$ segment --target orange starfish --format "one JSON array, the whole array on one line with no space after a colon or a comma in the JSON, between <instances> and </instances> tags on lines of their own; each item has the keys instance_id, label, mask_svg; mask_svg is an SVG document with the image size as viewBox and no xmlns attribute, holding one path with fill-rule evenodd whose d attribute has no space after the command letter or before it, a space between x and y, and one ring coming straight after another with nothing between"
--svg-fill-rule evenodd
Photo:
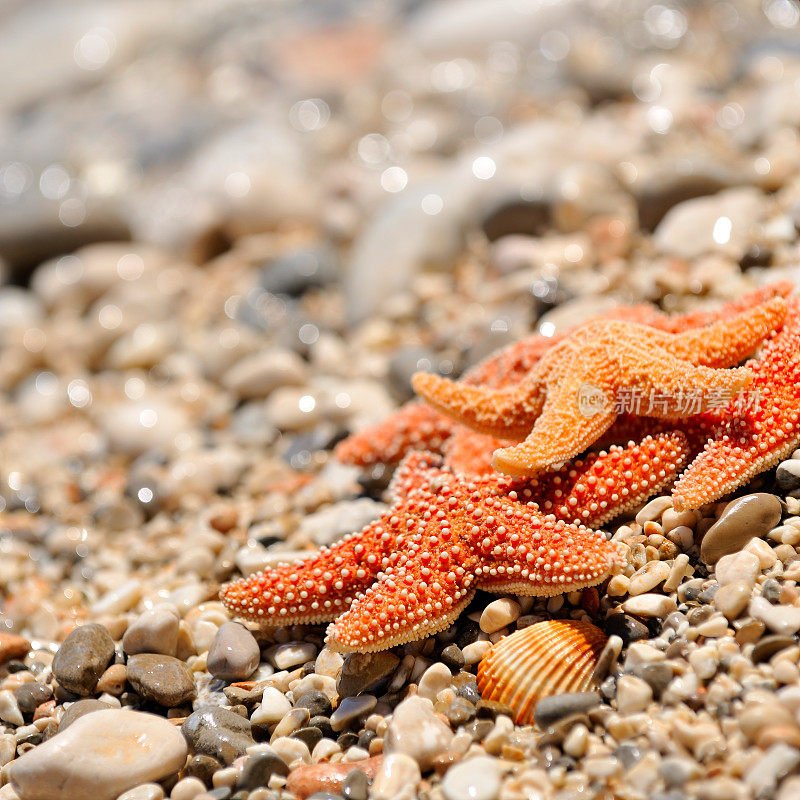
<instances>
[{"instance_id":1,"label":"orange starfish","mask_svg":"<svg viewBox=\"0 0 800 800\"><path fill-rule=\"evenodd\" d=\"M732 402L714 437L691 464L675 485L673 495L676 508L697 508L729 493L759 473L768 469L787 456L800 445L800 299L791 298L788 323L764 348L759 358L747 364L755 376L750 392L750 402L741 408Z\"/></svg>"},{"instance_id":2,"label":"orange starfish","mask_svg":"<svg viewBox=\"0 0 800 800\"><path fill-rule=\"evenodd\" d=\"M399 463L408 452L418 449L441 452L443 446L459 429L450 418L419 402L410 402L383 422L352 435L338 445L334 453L340 461L366 467L379 463L390 464ZM648 305L621 307L610 311L605 317L638 323L673 333L677 333L715 323L752 308L774 297L787 296L793 289L791 282L783 281L755 290L734 301L725 304L715 311L699 311L681 315L670 316ZM468 371L463 378L463 382L495 388L515 386L526 377L544 354L568 334L562 333L552 337L534 334L502 349ZM621 436L613 441L639 440L642 436Z\"/></svg>"},{"instance_id":3,"label":"orange starfish","mask_svg":"<svg viewBox=\"0 0 800 800\"><path fill-rule=\"evenodd\" d=\"M598 320L582 325L539 360L527 379L515 388L496 390L456 383L434 375L418 372L413 378L414 389L435 407L473 429L501 438L526 441L495 452L494 468L512 475L531 475L580 453L607 431L619 414L620 404L627 392L649 399L647 414L670 419L689 416L719 405L719 392L733 395L750 385L752 374L748 369L718 369L738 363L782 323L786 313L786 300L774 298L733 318L699 330L670 334L630 322Z\"/></svg>"},{"instance_id":4,"label":"orange starfish","mask_svg":"<svg viewBox=\"0 0 800 800\"><path fill-rule=\"evenodd\" d=\"M222 602L235 614L267 624L312 623L337 618L327 633L330 646L340 650L378 650L432 634L446 627L460 613L477 588L540 595L550 595L598 584L616 568L622 556L619 547L591 530L542 513L526 492L525 483L495 476L472 480L456 475L431 454L413 453L404 460L391 487L396 504L375 522L306 560L280 566L226 585L221 591ZM589 493L597 497L599 488L591 478ZM570 493L558 495L569 506Z\"/></svg>"}]
</instances>

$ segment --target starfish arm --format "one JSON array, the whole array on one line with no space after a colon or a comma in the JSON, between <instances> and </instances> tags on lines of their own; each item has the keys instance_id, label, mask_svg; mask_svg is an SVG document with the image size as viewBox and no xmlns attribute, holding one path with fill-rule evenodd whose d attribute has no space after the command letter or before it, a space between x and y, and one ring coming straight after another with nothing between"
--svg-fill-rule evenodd
<instances>
[{"instance_id":1,"label":"starfish arm","mask_svg":"<svg viewBox=\"0 0 800 800\"><path fill-rule=\"evenodd\" d=\"M473 431L463 426L457 426L455 433L446 445L444 459L447 466L455 472L468 476L479 476L493 473L492 458L494 451L511 443L507 440L503 440Z\"/></svg>"},{"instance_id":2,"label":"starfish arm","mask_svg":"<svg viewBox=\"0 0 800 800\"><path fill-rule=\"evenodd\" d=\"M800 445L800 319L797 315L800 301L793 301L791 322L765 347L760 359L749 363L756 375L752 388L753 402L743 409L729 408L728 419L715 439L711 440L675 484L672 495L677 508L697 508L730 492L756 475L778 463Z\"/></svg>"},{"instance_id":3,"label":"starfish arm","mask_svg":"<svg viewBox=\"0 0 800 800\"><path fill-rule=\"evenodd\" d=\"M602 534L580 525L572 525L542 514L534 503L523 505L515 502L513 497L497 497L493 502L487 502L487 511L499 524L498 530L503 535L479 540L481 563L476 574L479 588L494 592L541 596L551 596L596 585L624 565L623 549L618 544L607 541Z\"/></svg>"},{"instance_id":4,"label":"starfish arm","mask_svg":"<svg viewBox=\"0 0 800 800\"><path fill-rule=\"evenodd\" d=\"M536 367L532 373L523 383L511 389L495 389L479 387L453 381L428 373L416 373L412 379L413 389L438 411L446 414L458 422L478 432L500 438L521 439L526 436L540 411L544 400L543 386Z\"/></svg>"},{"instance_id":5,"label":"starfish arm","mask_svg":"<svg viewBox=\"0 0 800 800\"><path fill-rule=\"evenodd\" d=\"M326 641L331 648L343 652L367 652L385 649L433 634L449 626L469 602L474 592L474 576L478 566L478 559L472 544L471 522L464 510L463 498L445 490L430 499L426 515L418 515L416 527L408 532L392 564L379 576L379 580L357 599L345 613L329 626Z\"/></svg>"},{"instance_id":6,"label":"starfish arm","mask_svg":"<svg viewBox=\"0 0 800 800\"><path fill-rule=\"evenodd\" d=\"M540 334L533 334L503 348L471 368L464 375L461 381L473 385L480 385L493 388L502 388L515 385L522 381L545 354L549 350L563 338L564 334L556 337L547 337Z\"/></svg>"},{"instance_id":7,"label":"starfish arm","mask_svg":"<svg viewBox=\"0 0 800 800\"><path fill-rule=\"evenodd\" d=\"M732 366L741 362L748 356L773 332L781 327L786 317L788 307L785 298L777 297L744 311L729 319L722 319L707 327L688 331L667 338L671 339L664 346L672 355L699 366L716 367Z\"/></svg>"},{"instance_id":8,"label":"starfish arm","mask_svg":"<svg viewBox=\"0 0 800 800\"><path fill-rule=\"evenodd\" d=\"M514 481L513 488L521 501L535 501L543 512L566 522L597 527L645 501L673 482L687 461L689 450L685 436L679 430L645 437L639 444L630 443L625 447L615 445L599 453L591 453L584 459L571 462L560 469L543 474L529 481Z\"/></svg>"},{"instance_id":9,"label":"starfish arm","mask_svg":"<svg viewBox=\"0 0 800 800\"><path fill-rule=\"evenodd\" d=\"M364 467L380 463L397 463L408 453L414 450L440 451L451 435L454 425L452 420L423 402L408 403L382 423L349 436L337 445L334 455L342 462Z\"/></svg>"}]
</instances>

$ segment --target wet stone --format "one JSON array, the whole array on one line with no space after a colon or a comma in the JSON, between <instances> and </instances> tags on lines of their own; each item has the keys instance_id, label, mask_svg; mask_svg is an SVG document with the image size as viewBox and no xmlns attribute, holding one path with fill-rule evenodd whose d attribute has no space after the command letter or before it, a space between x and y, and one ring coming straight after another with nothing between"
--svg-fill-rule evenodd
<instances>
[{"instance_id":1,"label":"wet stone","mask_svg":"<svg viewBox=\"0 0 800 800\"><path fill-rule=\"evenodd\" d=\"M626 614L613 614L607 618L604 627L606 633L610 636L615 635L621 638L625 647L633 642L648 638L650 634L646 625L640 621Z\"/></svg>"},{"instance_id":2,"label":"wet stone","mask_svg":"<svg viewBox=\"0 0 800 800\"><path fill-rule=\"evenodd\" d=\"M441 785L442 792L446 800L495 800L500 791L500 777L497 763L494 759L484 756L479 756L474 758L464 760L450 767L445 775Z\"/></svg>"},{"instance_id":3,"label":"wet stone","mask_svg":"<svg viewBox=\"0 0 800 800\"><path fill-rule=\"evenodd\" d=\"M783 495L793 496L800 487L800 459L793 458L780 463L776 471L776 489Z\"/></svg>"},{"instance_id":4,"label":"wet stone","mask_svg":"<svg viewBox=\"0 0 800 800\"><path fill-rule=\"evenodd\" d=\"M268 785L270 777L275 774L284 776L288 776L289 772L288 766L275 752L258 752L250 754L245 761L241 774L237 782L237 788L251 790Z\"/></svg>"},{"instance_id":5,"label":"wet stone","mask_svg":"<svg viewBox=\"0 0 800 800\"><path fill-rule=\"evenodd\" d=\"M130 655L141 653L159 653L172 656L176 656L178 639L179 619L175 610L171 608L160 606L142 613L125 632L122 642L124 652Z\"/></svg>"},{"instance_id":6,"label":"wet stone","mask_svg":"<svg viewBox=\"0 0 800 800\"><path fill-rule=\"evenodd\" d=\"M369 780L366 774L361 770L356 768L347 774L343 782L341 792L342 796L348 800L367 800L369 791Z\"/></svg>"},{"instance_id":7,"label":"wet stone","mask_svg":"<svg viewBox=\"0 0 800 800\"><path fill-rule=\"evenodd\" d=\"M235 758L245 753L246 749L255 743L251 733L251 725L247 719L225 708L213 706L193 712L183 724L181 729L194 753L208 756L229 765Z\"/></svg>"},{"instance_id":8,"label":"wet stone","mask_svg":"<svg viewBox=\"0 0 800 800\"><path fill-rule=\"evenodd\" d=\"M462 697L476 706L480 702L481 696L476 683L473 681L459 685L456 691L457 696Z\"/></svg>"},{"instance_id":9,"label":"wet stone","mask_svg":"<svg viewBox=\"0 0 800 800\"><path fill-rule=\"evenodd\" d=\"M327 695L323 692L314 690L306 693L299 697L295 703L295 708L306 708L312 718L316 716L326 716L330 714L331 710L331 702Z\"/></svg>"},{"instance_id":10,"label":"wet stone","mask_svg":"<svg viewBox=\"0 0 800 800\"><path fill-rule=\"evenodd\" d=\"M245 679L251 675L258 665L260 660L260 649L255 639L250 631L241 624L233 622L226 622L219 628L210 645L207 658L207 668L209 673L218 679L232 682Z\"/></svg>"},{"instance_id":11,"label":"wet stone","mask_svg":"<svg viewBox=\"0 0 800 800\"><path fill-rule=\"evenodd\" d=\"M184 770L184 775L190 777L195 777L206 785L211 785L213 774L223 766L220 761L210 756L201 754L197 754L190 758Z\"/></svg>"},{"instance_id":12,"label":"wet stone","mask_svg":"<svg viewBox=\"0 0 800 800\"><path fill-rule=\"evenodd\" d=\"M31 716L39 705L50 700L53 696L53 692L51 687L39 682L31 682L19 686L14 692L15 698L21 712L26 716Z\"/></svg>"},{"instance_id":13,"label":"wet stone","mask_svg":"<svg viewBox=\"0 0 800 800\"><path fill-rule=\"evenodd\" d=\"M731 501L725 508L720 517L705 534L701 544L701 559L707 564L714 564L723 556L737 552L752 538L760 538L779 523L782 513L782 507L778 498L774 495L766 493L754 493Z\"/></svg>"},{"instance_id":14,"label":"wet stone","mask_svg":"<svg viewBox=\"0 0 800 800\"><path fill-rule=\"evenodd\" d=\"M114 642L108 632L102 625L91 623L74 629L66 638L56 654L52 664L53 672L59 684L69 691L81 696L92 694L100 677L114 657Z\"/></svg>"},{"instance_id":15,"label":"wet stone","mask_svg":"<svg viewBox=\"0 0 800 800\"><path fill-rule=\"evenodd\" d=\"M186 663L176 658L159 654L138 654L130 657L127 664L129 682L133 689L143 697L166 707L176 707L195 697L195 687L193 673Z\"/></svg>"},{"instance_id":16,"label":"wet stone","mask_svg":"<svg viewBox=\"0 0 800 800\"><path fill-rule=\"evenodd\" d=\"M534 720L539 727L543 729L572 714L581 714L602 703L600 695L596 692L576 692L541 698L536 705L534 712Z\"/></svg>"},{"instance_id":17,"label":"wet stone","mask_svg":"<svg viewBox=\"0 0 800 800\"><path fill-rule=\"evenodd\" d=\"M61 718L59 725L59 731L62 731L76 720L85 715L96 711L107 710L112 707L103 701L87 698L73 703L67 708Z\"/></svg>"},{"instance_id":18,"label":"wet stone","mask_svg":"<svg viewBox=\"0 0 800 800\"><path fill-rule=\"evenodd\" d=\"M400 659L392 653L387 651L380 651L373 653L351 653L345 658L340 675L337 682L337 692L341 698L356 695L374 688L378 683L392 674L400 663Z\"/></svg>"},{"instance_id":19,"label":"wet stone","mask_svg":"<svg viewBox=\"0 0 800 800\"><path fill-rule=\"evenodd\" d=\"M773 634L762 637L754 646L751 657L754 664L762 663L769 660L774 655L784 649L797 643L797 639L791 635Z\"/></svg>"},{"instance_id":20,"label":"wet stone","mask_svg":"<svg viewBox=\"0 0 800 800\"><path fill-rule=\"evenodd\" d=\"M303 742L312 752L314 747L323 737L322 731L318 728L313 726L307 726L299 729L290 734L291 737Z\"/></svg>"},{"instance_id":21,"label":"wet stone","mask_svg":"<svg viewBox=\"0 0 800 800\"><path fill-rule=\"evenodd\" d=\"M331 724L330 719L326 716L315 716L310 718L309 723L309 727L314 727L320 730L324 738L336 739L336 735Z\"/></svg>"},{"instance_id":22,"label":"wet stone","mask_svg":"<svg viewBox=\"0 0 800 800\"><path fill-rule=\"evenodd\" d=\"M634 670L634 674L646 682L651 688L655 697L658 698L665 689L674 676L672 668L667 663L652 663L637 666Z\"/></svg>"},{"instance_id":23,"label":"wet stone","mask_svg":"<svg viewBox=\"0 0 800 800\"><path fill-rule=\"evenodd\" d=\"M360 695L356 697L347 697L343 699L340 704L330 717L331 725L335 731L340 731L351 726L358 718L372 710L377 703L377 698L372 695Z\"/></svg>"},{"instance_id":24,"label":"wet stone","mask_svg":"<svg viewBox=\"0 0 800 800\"><path fill-rule=\"evenodd\" d=\"M464 666L465 662L464 656L460 648L456 644L451 644L444 648L439 659L454 672L458 672Z\"/></svg>"},{"instance_id":25,"label":"wet stone","mask_svg":"<svg viewBox=\"0 0 800 800\"><path fill-rule=\"evenodd\" d=\"M781 591L781 585L776 579L768 579L762 584L761 591L761 596L773 605L778 603Z\"/></svg>"}]
</instances>

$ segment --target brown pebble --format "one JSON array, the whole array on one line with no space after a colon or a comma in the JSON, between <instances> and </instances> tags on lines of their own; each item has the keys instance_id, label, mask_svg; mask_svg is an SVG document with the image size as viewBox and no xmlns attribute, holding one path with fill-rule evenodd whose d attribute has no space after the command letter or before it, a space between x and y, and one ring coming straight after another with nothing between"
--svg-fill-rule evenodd
<instances>
[{"instance_id":1,"label":"brown pebble","mask_svg":"<svg viewBox=\"0 0 800 800\"><path fill-rule=\"evenodd\" d=\"M96 687L96 692L101 693L106 692L114 696L118 696L122 694L125 689L127 681L127 669L125 665L121 664L114 664L107 668L99 680Z\"/></svg>"},{"instance_id":2,"label":"brown pebble","mask_svg":"<svg viewBox=\"0 0 800 800\"><path fill-rule=\"evenodd\" d=\"M55 706L55 700L49 700L37 706L35 710L32 718L34 722L42 718L46 718L52 716Z\"/></svg>"},{"instance_id":3,"label":"brown pebble","mask_svg":"<svg viewBox=\"0 0 800 800\"><path fill-rule=\"evenodd\" d=\"M227 533L237 525L238 519L238 512L233 506L225 506L212 511L208 521L211 527L221 533Z\"/></svg>"},{"instance_id":4,"label":"brown pebble","mask_svg":"<svg viewBox=\"0 0 800 800\"><path fill-rule=\"evenodd\" d=\"M795 748L800 749L800 729L793 725L774 724L776 725L769 725L760 730L755 740L756 745L763 749L767 749L772 745L781 743Z\"/></svg>"},{"instance_id":5,"label":"brown pebble","mask_svg":"<svg viewBox=\"0 0 800 800\"><path fill-rule=\"evenodd\" d=\"M23 637L9 633L0 633L0 664L3 664L12 659L22 659L29 651L31 646L29 641Z\"/></svg>"},{"instance_id":6,"label":"brown pebble","mask_svg":"<svg viewBox=\"0 0 800 800\"><path fill-rule=\"evenodd\" d=\"M709 529L703 538L701 545L701 559L707 564L714 564L724 555L738 552L754 537L761 538L781 520L782 507L779 499L774 495L766 493L754 493L734 500L727 504L719 518Z\"/></svg>"},{"instance_id":7,"label":"brown pebble","mask_svg":"<svg viewBox=\"0 0 800 800\"><path fill-rule=\"evenodd\" d=\"M286 786L287 791L296 795L301 798L305 798L317 792L326 792L330 794L340 794L343 783L348 773L354 769L361 769L370 779L374 777L383 760L383 755L353 762L325 763L304 765L296 768L289 774Z\"/></svg>"}]
</instances>

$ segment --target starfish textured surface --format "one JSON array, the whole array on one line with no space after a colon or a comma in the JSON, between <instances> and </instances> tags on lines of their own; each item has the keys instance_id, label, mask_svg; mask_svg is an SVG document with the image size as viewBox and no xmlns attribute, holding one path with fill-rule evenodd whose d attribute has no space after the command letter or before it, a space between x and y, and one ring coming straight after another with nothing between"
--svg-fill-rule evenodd
<instances>
[{"instance_id":1,"label":"starfish textured surface","mask_svg":"<svg viewBox=\"0 0 800 800\"><path fill-rule=\"evenodd\" d=\"M752 374L747 368L720 369L737 363L754 350L769 333L781 325L786 314L786 300L776 298L701 330L670 334L630 322L597 319L578 328L537 362L528 377L516 388L496 390L456 383L424 372L414 376L414 388L438 410L477 431L498 437L516 440L526 437L524 442L495 452L494 468L512 475L534 475L583 451L607 431L618 415L617 404L625 391L660 400L647 410L651 416L675 418L697 414L719 403L719 392L735 394L750 385Z\"/></svg>"},{"instance_id":2,"label":"starfish textured surface","mask_svg":"<svg viewBox=\"0 0 800 800\"><path fill-rule=\"evenodd\" d=\"M753 402L742 409L731 407L715 436L691 464L674 486L673 495L676 508L698 508L729 493L759 473L768 469L790 454L800 443L800 300L792 298L789 322L764 348L759 358L749 363L755 377L752 387Z\"/></svg>"},{"instance_id":3,"label":"starfish textured surface","mask_svg":"<svg viewBox=\"0 0 800 800\"><path fill-rule=\"evenodd\" d=\"M441 466L441 460L431 454L413 453L403 463L392 487L396 505L375 522L305 561L280 566L229 584L220 591L224 604L235 614L269 624L311 623L337 618L328 631L328 644L341 651L373 651L421 638L445 628L463 610L477 588L547 596L599 584L622 563L622 549L591 529L544 515L533 501L522 498L499 475L475 480L464 478Z\"/></svg>"}]
</instances>

